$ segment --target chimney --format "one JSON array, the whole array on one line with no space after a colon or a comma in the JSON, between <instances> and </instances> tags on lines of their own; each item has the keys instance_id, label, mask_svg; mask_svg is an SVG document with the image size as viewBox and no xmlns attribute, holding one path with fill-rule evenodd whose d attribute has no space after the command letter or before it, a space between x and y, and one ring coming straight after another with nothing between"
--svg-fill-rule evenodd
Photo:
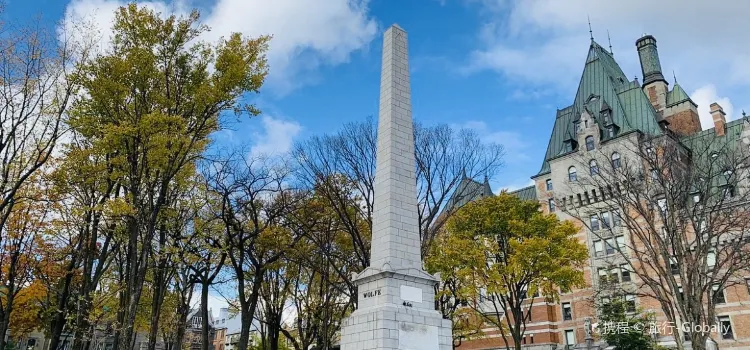
<instances>
[{"instance_id":1,"label":"chimney","mask_svg":"<svg viewBox=\"0 0 750 350\"><path fill-rule=\"evenodd\" d=\"M652 35L643 34L645 35L636 41L636 48L637 46L643 77L643 85L647 85L657 81L662 81L666 83L666 81L663 76L656 44L656 40Z\"/></svg>"},{"instance_id":2,"label":"chimney","mask_svg":"<svg viewBox=\"0 0 750 350\"><path fill-rule=\"evenodd\" d=\"M719 104L714 102L710 106L710 111L714 124L715 132L717 136L725 136L726 115L722 108Z\"/></svg>"},{"instance_id":3,"label":"chimney","mask_svg":"<svg viewBox=\"0 0 750 350\"><path fill-rule=\"evenodd\" d=\"M646 94L657 113L662 112L666 106L667 82L663 76L656 44L656 40L652 35L643 34L645 35L636 41L636 45L640 61L643 77L642 89Z\"/></svg>"}]
</instances>

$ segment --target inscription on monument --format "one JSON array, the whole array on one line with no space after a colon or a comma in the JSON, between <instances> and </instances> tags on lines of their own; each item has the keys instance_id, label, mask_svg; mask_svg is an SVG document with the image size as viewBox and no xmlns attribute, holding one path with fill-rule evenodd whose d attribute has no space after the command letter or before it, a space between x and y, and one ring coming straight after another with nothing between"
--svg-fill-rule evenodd
<instances>
[{"instance_id":1,"label":"inscription on monument","mask_svg":"<svg viewBox=\"0 0 750 350\"><path fill-rule=\"evenodd\" d=\"M363 297L365 298L369 298L381 295L381 290L379 289L375 289L377 290L368 291L363 293Z\"/></svg>"}]
</instances>

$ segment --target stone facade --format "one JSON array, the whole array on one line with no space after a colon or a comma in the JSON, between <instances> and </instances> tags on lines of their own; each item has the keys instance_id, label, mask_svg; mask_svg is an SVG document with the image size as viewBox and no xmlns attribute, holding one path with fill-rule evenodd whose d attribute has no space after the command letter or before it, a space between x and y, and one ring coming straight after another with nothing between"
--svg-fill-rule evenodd
<instances>
[{"instance_id":1,"label":"stone facade","mask_svg":"<svg viewBox=\"0 0 750 350\"><path fill-rule=\"evenodd\" d=\"M413 125L411 109L407 38L406 32L397 25L393 25L385 32L383 45L381 83L376 166L371 265L354 279L358 289L356 310L342 323L341 340L341 350L381 349L444 350L452 349L452 329L450 321L442 319L442 315L435 309L434 294L435 277L426 273L422 266L419 230L414 150Z\"/></svg>"},{"instance_id":2,"label":"stone facade","mask_svg":"<svg viewBox=\"0 0 750 350\"><path fill-rule=\"evenodd\" d=\"M611 166L612 156L617 153L619 159L638 159L633 145L638 145L640 134L652 137L675 137L684 141L694 136L724 138L738 134L738 147L748 147L750 143L750 118L727 122L722 108L717 104L710 105L715 128L702 131L696 105L676 82L671 90L662 75L654 38L648 35L648 40L639 40L637 46L641 60L644 85L640 86L637 81L616 83L625 77L611 56L596 43L592 43L577 96L571 106L559 110L541 171L533 177L534 185L515 192L526 197L531 190L546 212L550 212L550 202L556 203L554 213L562 220L577 222L580 228L576 237L589 248L591 254L589 262L583 272L588 287L562 294L558 303L534 302L523 343L523 349L586 349L586 319L596 320L597 314L593 302L599 281L600 269L627 263L621 255L597 255L595 244L602 239L563 209L567 206L582 212L596 213L611 212L601 200L605 194L601 188L589 188L584 191L581 186L571 182L571 175L579 179L591 176L591 160L596 167ZM733 339L722 339L721 335L714 333L712 337L721 349L750 349L750 272L748 270L746 283L729 287L724 292L725 302L716 306L717 316L729 317L733 330ZM636 296L638 292L637 277L631 276L629 281L621 280L620 287L630 294L635 305L645 311L655 312L657 323L667 321L655 299ZM505 344L496 329L486 328L486 338L463 342L459 349L493 349L504 348ZM639 242L628 242L624 227L611 229L613 243L620 237L624 245L640 247ZM673 346L675 334L667 331L660 334L657 339L660 345ZM614 114L606 115L593 107L599 106L598 99L603 99ZM591 140L594 149L588 149L586 140ZM614 82L611 86L603 85L601 81ZM622 275L622 270L618 270L618 280ZM641 88L632 91L633 85ZM648 177L648 167L644 171Z\"/></svg>"}]
</instances>

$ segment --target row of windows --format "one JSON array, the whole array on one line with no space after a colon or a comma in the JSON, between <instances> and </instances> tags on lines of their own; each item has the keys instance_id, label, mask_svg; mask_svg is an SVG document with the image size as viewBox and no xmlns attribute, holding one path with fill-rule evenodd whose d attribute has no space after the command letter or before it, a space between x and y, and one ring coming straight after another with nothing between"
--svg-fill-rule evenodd
<instances>
[{"instance_id":1,"label":"row of windows","mask_svg":"<svg viewBox=\"0 0 750 350\"><path fill-rule=\"evenodd\" d=\"M598 214L593 214L590 218L590 227L592 231L597 231L601 229L608 229L612 227L618 227L622 225L621 219L622 219L618 210L611 212L602 212Z\"/></svg>"},{"instance_id":2,"label":"row of windows","mask_svg":"<svg viewBox=\"0 0 750 350\"><path fill-rule=\"evenodd\" d=\"M719 316L717 317L720 327L720 332L722 339L729 340L734 339L734 334L730 316ZM573 319L573 312L571 303L567 302L562 303L562 317L564 321L569 321ZM623 296L627 304L627 312L636 312L636 307L635 296L630 294ZM576 345L574 330L565 330L565 339L566 345ZM724 292L718 293L718 286L714 286L713 289L717 304L725 303ZM748 289L748 293L750 293L750 278L746 278L746 284ZM604 297L600 300L605 304L610 302L610 298ZM686 332L684 335L686 340L690 340L690 334ZM679 292L682 293L682 288L680 287ZM628 271L628 277L630 272Z\"/></svg>"},{"instance_id":3,"label":"row of windows","mask_svg":"<svg viewBox=\"0 0 750 350\"><path fill-rule=\"evenodd\" d=\"M611 255L618 251L618 247L620 251L624 251L626 248L624 236L617 236L615 237L609 238L602 240L593 240L595 255L597 257Z\"/></svg>"},{"instance_id":4,"label":"row of windows","mask_svg":"<svg viewBox=\"0 0 750 350\"><path fill-rule=\"evenodd\" d=\"M621 157L618 152L614 152L611 156L611 165L613 169L617 169L621 167ZM599 170L598 163L592 159L589 163L589 171L590 175L599 175ZM570 182L577 182L577 170L574 165L568 168L568 178ZM547 180L547 189L550 190L552 189L552 185L551 180Z\"/></svg>"},{"instance_id":5,"label":"row of windows","mask_svg":"<svg viewBox=\"0 0 750 350\"><path fill-rule=\"evenodd\" d=\"M628 264L622 264L618 267L602 268L598 268L598 274L600 283L615 283L628 282L632 281L632 275L633 271L631 266Z\"/></svg>"}]
</instances>

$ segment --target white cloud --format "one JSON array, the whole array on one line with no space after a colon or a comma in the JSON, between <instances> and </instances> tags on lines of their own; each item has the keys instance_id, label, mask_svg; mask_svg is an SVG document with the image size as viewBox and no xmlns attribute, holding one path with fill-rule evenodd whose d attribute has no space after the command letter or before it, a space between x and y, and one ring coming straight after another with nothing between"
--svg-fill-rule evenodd
<instances>
[{"instance_id":1,"label":"white cloud","mask_svg":"<svg viewBox=\"0 0 750 350\"><path fill-rule=\"evenodd\" d=\"M692 90L713 83L729 98L738 99L750 91L750 46L741 44L746 42L746 15L750 10L750 2L736 1L692 1L670 0L658 1L642 0L620 1L578 0L560 1L553 0L478 0L486 22L479 34L483 46L471 54L464 71L492 70L512 80L515 85L552 86L567 96L572 95L583 68L589 43L587 17L590 17L595 39L603 46L607 46L607 29L610 33L615 56L628 77L641 76L635 42L644 32L654 35L658 41L659 52L664 75L671 78L673 69L685 89Z\"/></svg>"},{"instance_id":2,"label":"white cloud","mask_svg":"<svg viewBox=\"0 0 750 350\"><path fill-rule=\"evenodd\" d=\"M233 32L240 32L248 36L273 35L268 54L270 72L267 83L276 93L284 94L301 85L313 82L316 69L325 65L335 65L347 61L353 52L366 48L377 32L377 23L370 17L367 0L328 0L324 1L308 0L215 0L206 11L202 11L203 22L212 29L204 35L204 39L214 41ZM82 18L93 22L104 38L109 37L114 19L114 11L126 2L117 0L72 0L66 7L65 20ZM165 14L187 14L193 5L189 1L177 1L170 2L159 1L138 3Z\"/></svg>"},{"instance_id":3,"label":"white cloud","mask_svg":"<svg viewBox=\"0 0 750 350\"><path fill-rule=\"evenodd\" d=\"M698 106L698 110L701 124L703 129L709 129L714 127L713 119L710 113L710 104L716 102L722 107L726 115L726 120L729 121L735 119L733 106L728 97L721 97L718 95L716 87L712 84L708 84L697 89L692 93L690 95L692 99Z\"/></svg>"},{"instance_id":4,"label":"white cloud","mask_svg":"<svg viewBox=\"0 0 750 350\"><path fill-rule=\"evenodd\" d=\"M255 142L251 149L252 156L277 156L289 152L292 146L295 137L299 134L302 129L301 125L294 121L286 121L268 116L262 116L261 120L263 131L255 133Z\"/></svg>"}]
</instances>

